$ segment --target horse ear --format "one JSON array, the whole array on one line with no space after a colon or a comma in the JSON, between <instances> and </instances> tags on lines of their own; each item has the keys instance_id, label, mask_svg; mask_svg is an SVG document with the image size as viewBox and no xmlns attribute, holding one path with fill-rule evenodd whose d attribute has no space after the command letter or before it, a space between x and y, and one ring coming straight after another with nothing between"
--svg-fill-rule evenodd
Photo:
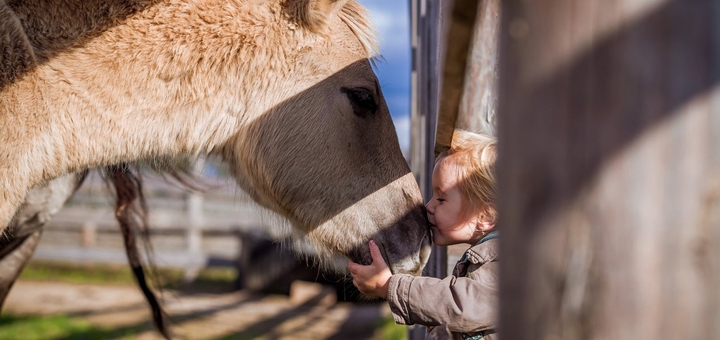
<instances>
[{"instance_id":1,"label":"horse ear","mask_svg":"<svg viewBox=\"0 0 720 340\"><path fill-rule=\"evenodd\" d=\"M295 8L290 11L294 15L296 20L313 32L319 32L323 30L329 18L337 14L339 10L341 10L348 0L297 0L293 5Z\"/></svg>"}]
</instances>

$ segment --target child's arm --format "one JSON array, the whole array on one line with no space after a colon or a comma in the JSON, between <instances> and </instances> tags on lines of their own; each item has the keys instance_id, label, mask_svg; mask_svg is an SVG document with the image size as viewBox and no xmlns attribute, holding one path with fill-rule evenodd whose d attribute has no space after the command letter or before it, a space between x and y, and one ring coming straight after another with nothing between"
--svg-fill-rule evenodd
<instances>
[{"instance_id":1,"label":"child's arm","mask_svg":"<svg viewBox=\"0 0 720 340\"><path fill-rule=\"evenodd\" d=\"M418 324L428 326L447 324L450 331L465 332L476 332L496 328L498 299L497 281L489 282L479 282L469 278L450 276L443 279L428 277L418 277L406 274L391 274L376 244L371 241L370 250L373 260L372 265L364 266L351 261L348 267L353 278L353 283L363 293L370 296L387 298L395 321L400 324ZM497 270L497 261L483 264L482 270Z\"/></svg>"},{"instance_id":2,"label":"child's arm","mask_svg":"<svg viewBox=\"0 0 720 340\"><path fill-rule=\"evenodd\" d=\"M396 274L390 279L388 293L388 302L396 322L402 324L417 324L431 326L442 324L447 324L449 329L456 332L475 332L492 329L496 329L498 317L497 309L498 305L498 291L497 282L479 282L469 278L450 276L443 279L428 277L417 277L405 274ZM482 267L498 265L496 263L487 263Z\"/></svg>"}]
</instances>

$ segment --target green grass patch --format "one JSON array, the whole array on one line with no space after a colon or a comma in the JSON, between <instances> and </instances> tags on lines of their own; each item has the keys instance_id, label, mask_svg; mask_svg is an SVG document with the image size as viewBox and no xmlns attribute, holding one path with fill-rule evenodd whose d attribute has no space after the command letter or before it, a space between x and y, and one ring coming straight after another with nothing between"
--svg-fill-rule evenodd
<instances>
[{"instance_id":1,"label":"green grass patch","mask_svg":"<svg viewBox=\"0 0 720 340\"><path fill-rule=\"evenodd\" d=\"M128 266L117 266L88 264L88 265L71 264L56 262L43 262L31 261L25 268L19 277L20 279L42 281L56 281L74 283L101 284L134 285L135 280Z\"/></svg>"},{"instance_id":2,"label":"green grass patch","mask_svg":"<svg viewBox=\"0 0 720 340\"><path fill-rule=\"evenodd\" d=\"M49 339L76 340L133 339L135 334L145 330L148 327L138 326L133 326L110 329L95 326L79 318L64 315L42 316L16 316L4 314L0 316L0 339L15 340L45 340Z\"/></svg>"},{"instance_id":3,"label":"green grass patch","mask_svg":"<svg viewBox=\"0 0 720 340\"><path fill-rule=\"evenodd\" d=\"M403 325L396 324L392 316L381 319L377 327L380 334L379 339L384 340L407 340L408 336L408 330L407 326Z\"/></svg>"},{"instance_id":4,"label":"green grass patch","mask_svg":"<svg viewBox=\"0 0 720 340\"><path fill-rule=\"evenodd\" d=\"M42 281L51 281L87 284L136 285L135 279L128 265L71 264L62 262L40 261L31 261L20 275L20 279ZM156 271L164 289L180 289L187 288L216 291L231 291L237 274L234 268L206 268L201 271L196 279L188 286L183 279L184 271L180 269L161 268Z\"/></svg>"}]
</instances>

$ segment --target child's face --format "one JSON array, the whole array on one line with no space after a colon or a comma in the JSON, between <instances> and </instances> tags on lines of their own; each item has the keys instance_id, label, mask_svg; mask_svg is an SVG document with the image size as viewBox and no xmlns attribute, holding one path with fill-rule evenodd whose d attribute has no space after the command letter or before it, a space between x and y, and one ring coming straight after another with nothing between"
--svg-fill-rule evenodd
<instances>
[{"instance_id":1,"label":"child's face","mask_svg":"<svg viewBox=\"0 0 720 340\"><path fill-rule=\"evenodd\" d=\"M436 165L433 174L433 196L426 206L433 233L433 240L436 245L443 246L462 243L476 244L482 236L481 232L477 230L477 219L470 210L467 212L463 211L462 198L456 166L451 160L446 159Z\"/></svg>"}]
</instances>

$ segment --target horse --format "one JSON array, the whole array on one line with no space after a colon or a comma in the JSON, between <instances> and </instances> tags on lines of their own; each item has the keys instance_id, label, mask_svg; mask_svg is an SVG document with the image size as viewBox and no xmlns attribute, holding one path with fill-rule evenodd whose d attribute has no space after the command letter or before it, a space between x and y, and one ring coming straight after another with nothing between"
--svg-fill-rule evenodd
<instances>
[{"instance_id":1,"label":"horse","mask_svg":"<svg viewBox=\"0 0 720 340\"><path fill-rule=\"evenodd\" d=\"M23 203L16 213L13 222L5 236L0 239L0 306L1 308L12 286L31 257L40 240L43 228L62 207L71 196L79 187L84 180L87 172L69 174L53 179L43 186L36 187L28 193Z\"/></svg>"},{"instance_id":2,"label":"horse","mask_svg":"<svg viewBox=\"0 0 720 340\"><path fill-rule=\"evenodd\" d=\"M353 0L199 0L181 2L173 0L0 0L0 122L0 233L15 221L17 212L30 191L68 174L133 162L217 155L227 164L239 187L260 205L279 215L302 237L310 241L327 258L334 254L366 265L372 261L366 242L376 240L393 273L419 274L428 258L430 240L422 198L416 182L401 152L392 121L371 64L377 52L374 30L363 8ZM122 184L122 170L116 177Z\"/></svg>"}]
</instances>

